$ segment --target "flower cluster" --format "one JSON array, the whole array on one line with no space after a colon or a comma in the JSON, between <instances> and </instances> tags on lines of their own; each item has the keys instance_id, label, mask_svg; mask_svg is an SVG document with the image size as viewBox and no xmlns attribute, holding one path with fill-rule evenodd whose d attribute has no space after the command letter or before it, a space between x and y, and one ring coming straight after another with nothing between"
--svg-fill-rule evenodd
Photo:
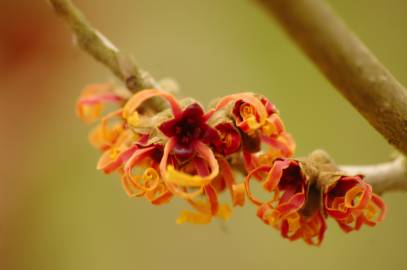
<instances>
[{"instance_id":1,"label":"flower cluster","mask_svg":"<svg viewBox=\"0 0 407 270\"><path fill-rule=\"evenodd\" d=\"M364 224L372 226L383 220L386 212L386 206L380 197L372 192L371 186L363 181L363 177L359 175L353 176L336 175L329 178L328 184L323 184L319 187L312 178L307 175L306 164L296 160L278 158L270 165L263 165L253 170L246 176L245 183L248 197L257 207L257 216L265 223L279 230L284 238L291 240L302 239L310 245L319 245L323 239L326 228L325 217L333 217L345 232L357 230ZM251 180L256 180L260 182L263 189L269 195L267 200L262 200L256 197L251 191Z\"/></svg>"},{"instance_id":2,"label":"flower cluster","mask_svg":"<svg viewBox=\"0 0 407 270\"><path fill-rule=\"evenodd\" d=\"M275 106L264 96L248 92L230 95L217 100L207 111L196 101L190 98L178 99L166 91L155 89L147 89L128 96L111 84L95 84L84 89L77 103L77 115L87 123L100 121L90 135L90 143L103 152L96 167L106 173L118 172L125 192L132 198L145 198L154 205L165 204L176 198L188 203L192 210L183 210L176 223L208 224L214 217L226 220L230 217L233 206L244 206L246 196L257 208L257 216L265 223L279 230L282 236L291 240L303 238L308 244L320 244L326 228L325 220L326 216L332 216L345 231L359 229L362 224L373 225L384 218L385 207L380 198L372 192L371 187L363 181L361 176L339 178L320 188L316 189L304 171L301 162L289 158L294 154L295 142L286 130ZM268 199L258 199L251 190L252 180L261 183ZM156 111L151 104L152 99L166 103L166 109ZM220 202L220 193L230 193L230 202ZM238 183L234 172L245 173L245 181ZM111 107L111 112L103 113L104 107Z\"/></svg>"}]
</instances>

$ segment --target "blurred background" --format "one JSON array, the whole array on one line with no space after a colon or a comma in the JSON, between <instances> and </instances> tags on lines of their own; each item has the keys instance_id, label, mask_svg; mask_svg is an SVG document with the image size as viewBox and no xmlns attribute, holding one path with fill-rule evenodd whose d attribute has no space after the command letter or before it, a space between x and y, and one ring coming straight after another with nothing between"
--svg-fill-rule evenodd
<instances>
[{"instance_id":1,"label":"blurred background","mask_svg":"<svg viewBox=\"0 0 407 270\"><path fill-rule=\"evenodd\" d=\"M224 224L216 221L209 225L175 225L175 217L185 205L180 201L161 207L155 207L142 200L129 200L123 191L116 175L106 176L94 168L99 155L87 142L87 134L90 129L75 118L74 107L77 96L86 84L109 80L113 77L107 70L73 45L70 33L52 12L46 0L0 0L0 269L222 269L362 269L405 269L407 241L407 210L407 195L400 193L384 194L389 210L386 220L374 228L365 227L361 232L345 234L330 219L324 243L318 248L308 246L301 241L290 242L280 237L279 233L263 225L255 216L255 208L249 205L234 211L232 219ZM250 0L116 0L76 1L93 24L119 47L135 56L139 64L157 78L172 77L179 82L183 94L199 99L205 104L215 97L238 91L254 91L267 95L280 110L288 130L294 135L298 145L297 156L305 155L318 147L325 149L341 164L367 164L387 160L393 149L332 87L260 7ZM407 3L403 0L328 0L337 12L403 84L407 85Z\"/></svg>"}]
</instances>

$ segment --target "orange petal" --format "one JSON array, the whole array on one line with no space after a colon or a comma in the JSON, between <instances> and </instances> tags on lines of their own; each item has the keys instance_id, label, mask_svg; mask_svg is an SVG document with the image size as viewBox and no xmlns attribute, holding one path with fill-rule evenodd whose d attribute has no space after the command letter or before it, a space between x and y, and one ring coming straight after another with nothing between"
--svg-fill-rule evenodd
<instances>
[{"instance_id":1,"label":"orange petal","mask_svg":"<svg viewBox=\"0 0 407 270\"><path fill-rule=\"evenodd\" d=\"M255 197L252 193L250 187L250 182L255 174L262 172L269 172L271 168L271 167L267 165L263 165L263 166L258 167L250 172L246 177L245 180L245 188L249 199L256 205L261 205L265 203Z\"/></svg>"},{"instance_id":2,"label":"orange petal","mask_svg":"<svg viewBox=\"0 0 407 270\"><path fill-rule=\"evenodd\" d=\"M255 107L258 111L259 115L262 120L262 122L265 121L265 120L267 116L267 112L265 107L263 104L253 93L249 92L242 92L244 93L239 93L231 95L225 97L219 101L216 107L216 111L223 108L232 102L234 102L238 100L242 100L247 103L248 103Z\"/></svg>"},{"instance_id":3,"label":"orange petal","mask_svg":"<svg viewBox=\"0 0 407 270\"><path fill-rule=\"evenodd\" d=\"M344 203L345 207L350 208L354 208L359 209L364 208L370 199L372 194L371 192L372 190L370 185L356 185L348 191L346 192L345 197ZM360 199L357 201L355 200Z\"/></svg>"},{"instance_id":4,"label":"orange petal","mask_svg":"<svg viewBox=\"0 0 407 270\"><path fill-rule=\"evenodd\" d=\"M172 183L180 186L191 187L200 187L204 186L208 184L218 175L219 171L219 166L217 161L211 149L207 145L199 141L195 144L197 155L201 157L208 162L209 166L211 170L210 174L206 176L192 175L176 170L172 165L167 166L168 153L170 149L174 147L175 142L175 138L171 138L167 143L164 149L164 155L161 161L160 165L160 169L165 181L168 183Z\"/></svg>"},{"instance_id":5,"label":"orange petal","mask_svg":"<svg viewBox=\"0 0 407 270\"><path fill-rule=\"evenodd\" d=\"M263 182L263 186L266 190L271 192L273 190L277 187L280 181L283 174L283 171L289 167L292 163L295 163L295 161L286 159L282 160L276 160L268 173L266 180Z\"/></svg>"},{"instance_id":6,"label":"orange petal","mask_svg":"<svg viewBox=\"0 0 407 270\"><path fill-rule=\"evenodd\" d=\"M143 102L153 97L163 97L169 104L172 110L174 117L179 117L177 116L181 115L182 110L177 100L170 94L164 91L163 91L156 89L146 89L148 90L143 90L134 94L132 98L128 101L124 107L123 112L124 117L127 118L132 116Z\"/></svg>"},{"instance_id":7,"label":"orange petal","mask_svg":"<svg viewBox=\"0 0 407 270\"><path fill-rule=\"evenodd\" d=\"M274 113L267 118L265 124L262 126L261 131L265 136L273 136L282 134L284 131L285 130L284 125L279 115L275 113Z\"/></svg>"},{"instance_id":8,"label":"orange petal","mask_svg":"<svg viewBox=\"0 0 407 270\"><path fill-rule=\"evenodd\" d=\"M177 224L191 223L192 224L207 224L211 222L212 216L209 214L200 213L196 213L184 210L183 212L182 210L176 221Z\"/></svg>"},{"instance_id":9,"label":"orange petal","mask_svg":"<svg viewBox=\"0 0 407 270\"><path fill-rule=\"evenodd\" d=\"M103 108L102 104L107 103L121 103L124 99L112 92L114 89L112 84L108 83L103 84L93 84L86 87L82 92L76 104L76 112L77 116L87 123L92 122L99 118Z\"/></svg>"},{"instance_id":10,"label":"orange petal","mask_svg":"<svg viewBox=\"0 0 407 270\"><path fill-rule=\"evenodd\" d=\"M121 182L124 189L126 193L130 198L143 196L144 195L144 191L141 191L136 188L128 178L124 174L121 178Z\"/></svg>"},{"instance_id":11,"label":"orange petal","mask_svg":"<svg viewBox=\"0 0 407 270\"><path fill-rule=\"evenodd\" d=\"M208 198L208 201L210 206L211 214L215 216L218 211L219 207L218 198L216 192L212 186L210 185L206 185L204 188L204 190Z\"/></svg>"},{"instance_id":12,"label":"orange petal","mask_svg":"<svg viewBox=\"0 0 407 270\"><path fill-rule=\"evenodd\" d=\"M233 206L238 206L236 205L243 206L244 206L245 201L245 197L246 191L244 182L239 184L236 184L232 185L232 200Z\"/></svg>"}]
</instances>

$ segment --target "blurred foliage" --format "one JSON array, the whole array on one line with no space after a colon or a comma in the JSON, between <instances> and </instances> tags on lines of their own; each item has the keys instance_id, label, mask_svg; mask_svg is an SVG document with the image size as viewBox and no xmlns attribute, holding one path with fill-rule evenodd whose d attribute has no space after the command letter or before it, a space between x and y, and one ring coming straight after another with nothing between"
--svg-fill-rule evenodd
<instances>
[{"instance_id":1,"label":"blurred foliage","mask_svg":"<svg viewBox=\"0 0 407 270\"><path fill-rule=\"evenodd\" d=\"M297 267L304 269L403 269L407 263L405 252L407 240L407 213L401 206L407 203L406 194L386 194L384 198L389 207L387 219L375 228L365 228L360 232L345 234L331 221L322 248L313 248L301 242L291 243L281 238L278 232L262 224L255 216L255 209L249 205L243 209L236 209L230 222L225 224L216 222L208 226L176 225L175 219L183 204L175 203L162 207L154 207L143 201L132 201L126 197L116 176L105 176L94 168L99 154L89 146L86 137L90 128L82 124L74 115L75 101L84 84L112 79L107 70L73 46L62 47L60 55L48 53L49 44L71 44L71 35L53 14L45 1L8 1L16 5L11 17L24 22L26 17L21 12L26 9L56 27L52 30L36 30L39 38L52 42L39 46L43 51L28 71L16 70L15 84L0 76L0 93L5 94L10 85L14 85L12 98L1 100L10 105L17 120L10 122L2 140L9 142L13 156L1 162L9 173L2 176L7 201L3 205L4 214L1 231L2 251L8 264L4 269L204 269L290 269ZM280 110L287 127L295 137L298 145L297 155L304 155L317 148L324 148L340 163L372 163L386 160L392 150L381 136L342 98L269 17L253 1L243 0L202 1L178 0L106 0L92 1L76 0L92 23L123 50L133 53L141 66L157 78L172 77L179 82L183 94L197 98L205 104L215 97L238 91L254 91L267 95ZM402 83L407 84L407 15L407 2L402 0L329 0L331 4L350 26ZM15 25L3 19L0 24L9 30ZM8 130L18 130L18 137ZM23 100L32 107L21 106ZM27 86L21 85L20 81L27 81ZM45 72L32 73L40 68Z\"/></svg>"}]
</instances>

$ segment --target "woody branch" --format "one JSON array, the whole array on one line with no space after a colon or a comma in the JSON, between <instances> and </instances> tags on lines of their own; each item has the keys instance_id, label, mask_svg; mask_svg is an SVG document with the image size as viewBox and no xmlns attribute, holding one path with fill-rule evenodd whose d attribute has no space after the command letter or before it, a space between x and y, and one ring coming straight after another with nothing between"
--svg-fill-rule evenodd
<instances>
[{"instance_id":1,"label":"woody branch","mask_svg":"<svg viewBox=\"0 0 407 270\"><path fill-rule=\"evenodd\" d=\"M256 0L263 4L277 19L293 38L337 88L370 123L392 144L398 148L403 154L407 154L407 93L404 88L390 73L369 51L357 37L347 29L343 22L335 15L322 0ZM125 56L105 37L91 26L76 6L69 0L49 0L55 11L67 24L71 29L79 46L108 68L133 91L159 86L148 73L143 72L136 66L131 58ZM391 162L368 166L344 166L339 168L346 173L353 174L364 174L367 180L378 193L397 190L407 190L407 176L404 156ZM155 102L152 106L158 107L162 104Z\"/></svg>"}]
</instances>

